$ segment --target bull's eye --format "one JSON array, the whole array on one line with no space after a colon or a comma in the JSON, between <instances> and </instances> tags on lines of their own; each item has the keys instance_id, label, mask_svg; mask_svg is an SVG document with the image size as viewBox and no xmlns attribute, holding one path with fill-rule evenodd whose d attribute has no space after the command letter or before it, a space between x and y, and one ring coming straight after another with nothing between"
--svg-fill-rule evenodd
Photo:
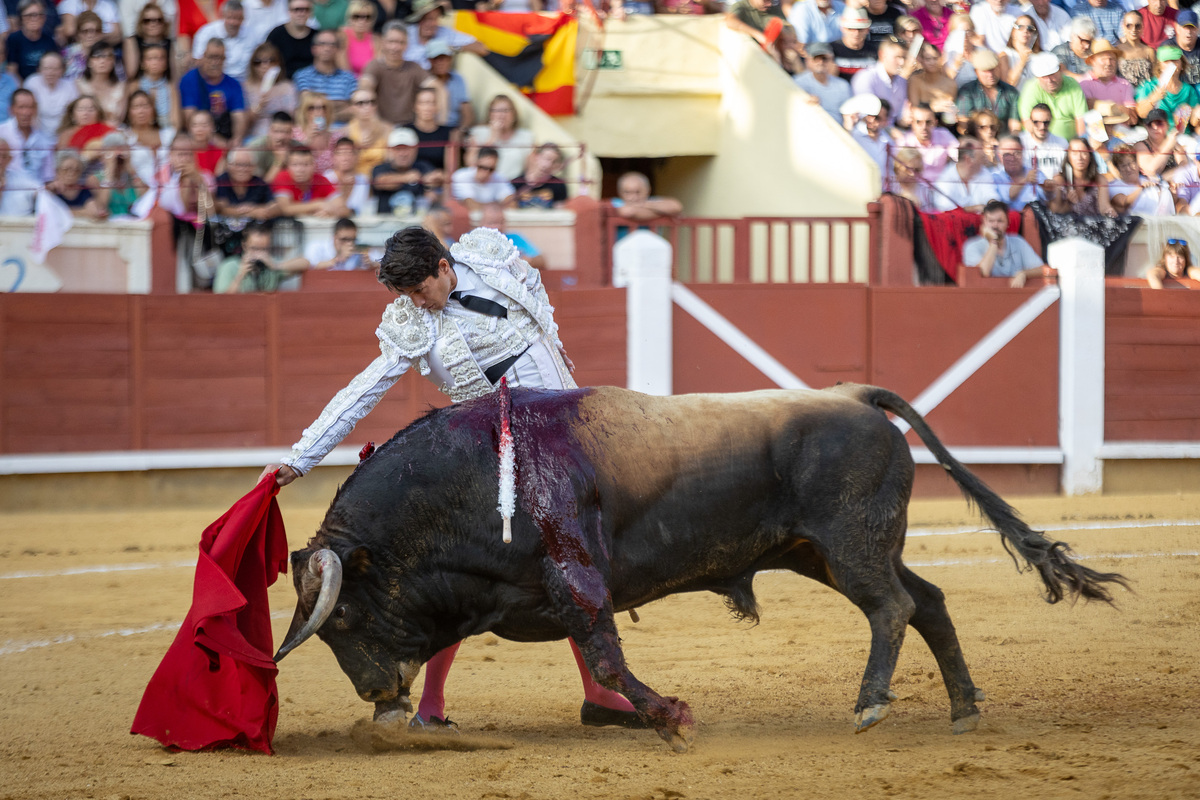
<instances>
[{"instance_id":1,"label":"bull's eye","mask_svg":"<svg viewBox=\"0 0 1200 800\"><path fill-rule=\"evenodd\" d=\"M343 619L347 616L347 608L345 605L341 605L336 608L334 614L336 618Z\"/></svg>"}]
</instances>

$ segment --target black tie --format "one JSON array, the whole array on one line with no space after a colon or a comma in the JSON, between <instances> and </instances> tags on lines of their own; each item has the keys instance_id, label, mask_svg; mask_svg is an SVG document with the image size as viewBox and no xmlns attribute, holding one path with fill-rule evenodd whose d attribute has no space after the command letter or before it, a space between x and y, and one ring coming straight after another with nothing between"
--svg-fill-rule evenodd
<instances>
[{"instance_id":1,"label":"black tie","mask_svg":"<svg viewBox=\"0 0 1200 800\"><path fill-rule=\"evenodd\" d=\"M465 294L460 291L450 292L449 298L458 301L465 309L478 313L507 319L507 310L503 305L481 297Z\"/></svg>"}]
</instances>

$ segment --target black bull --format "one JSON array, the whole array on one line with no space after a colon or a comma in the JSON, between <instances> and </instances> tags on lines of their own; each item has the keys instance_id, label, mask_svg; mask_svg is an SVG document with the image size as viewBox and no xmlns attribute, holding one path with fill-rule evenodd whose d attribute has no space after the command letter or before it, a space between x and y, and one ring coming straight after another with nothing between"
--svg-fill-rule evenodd
<instances>
[{"instance_id":1,"label":"black bull","mask_svg":"<svg viewBox=\"0 0 1200 800\"><path fill-rule=\"evenodd\" d=\"M1028 528L1013 509L949 454L918 413L892 392L869 386L843 385L822 391L767 391L743 394L652 397L616 388L512 392L511 420L516 445L517 501L512 544L503 544L497 501L499 400L489 397L431 412L398 434L362 463L339 491L314 539L291 556L299 603L279 659L314 632L329 645L362 699L377 703L376 718L400 718L419 667L442 648L486 630L515 641L576 640L596 681L623 694L675 749L684 750L693 725L686 702L661 696L634 678L625 663L613 615L674 593L705 590L723 595L736 617L758 619L752 579L760 570L787 569L828 585L857 605L870 622L871 647L856 707L858 731L867 729L888 715L891 679L907 625L916 629L934 653L948 691L955 733L974 729L982 696L970 677L941 591L901 563L914 466L908 443L884 412L892 412L909 423L962 491L998 532L1020 568L1038 571L1048 602L1080 596L1112 602L1106 583L1125 583L1118 574L1096 572L1071 560L1068 547Z\"/></svg>"}]
</instances>

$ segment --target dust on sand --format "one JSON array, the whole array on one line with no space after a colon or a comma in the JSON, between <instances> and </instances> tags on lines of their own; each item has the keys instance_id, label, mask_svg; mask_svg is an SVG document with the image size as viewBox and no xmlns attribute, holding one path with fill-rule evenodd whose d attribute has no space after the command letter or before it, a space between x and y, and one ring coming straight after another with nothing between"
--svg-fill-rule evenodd
<instances>
[{"instance_id":1,"label":"dust on sand","mask_svg":"<svg viewBox=\"0 0 1200 800\"><path fill-rule=\"evenodd\" d=\"M707 593L676 597L641 608L641 623L619 620L630 667L651 688L689 701L698 723L691 753L675 756L653 732L585 728L578 723L581 690L566 643L515 644L485 634L464 643L448 685L449 712L463 728L463 748L391 747L355 723L372 710L356 696L326 646L315 640L289 656L278 679L281 702L275 757L237 753L168 753L151 740L127 734L141 693L189 606L196 542L203 527L224 510L70 514L40 513L0 515L0 708L0 798L391 798L414 795L456 798L674 798L884 796L938 799L969 797L1200 798L1200 556L1200 495L1021 500L1015 504L1036 524L1077 528L1056 533L1097 569L1122 571L1133 580L1134 593L1120 593L1118 607L1042 603L1034 576L1017 574L993 533L910 536L905 561L945 591L975 683L988 693L978 732L951 737L947 697L932 656L917 635L907 637L892 686L899 697L889 718L861 736L853 733L853 708L870 640L864 618L842 596L793 575L767 574L755 581L764 619L757 627L731 622L720 599ZM911 525L943 531L975 522L961 501L915 503ZM288 507L283 512L295 547L317 526L324 509ZM295 598L286 579L271 594L277 642L289 623Z\"/></svg>"}]
</instances>

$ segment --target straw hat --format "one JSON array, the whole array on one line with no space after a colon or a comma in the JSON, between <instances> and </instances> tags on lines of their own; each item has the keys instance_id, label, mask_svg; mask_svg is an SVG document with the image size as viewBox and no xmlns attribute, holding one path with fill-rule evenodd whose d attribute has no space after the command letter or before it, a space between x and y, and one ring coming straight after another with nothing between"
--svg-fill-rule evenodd
<instances>
[{"instance_id":1,"label":"straw hat","mask_svg":"<svg viewBox=\"0 0 1200 800\"><path fill-rule=\"evenodd\" d=\"M1089 65L1096 56L1105 53L1111 53L1119 57L1120 53L1116 49L1108 40L1102 38L1098 38L1093 40L1091 53L1084 59Z\"/></svg>"},{"instance_id":2,"label":"straw hat","mask_svg":"<svg viewBox=\"0 0 1200 800\"><path fill-rule=\"evenodd\" d=\"M1124 106L1119 105L1115 102L1102 100L1096 102L1093 110L1100 113L1103 123L1113 125L1126 123L1130 121L1129 115Z\"/></svg>"}]
</instances>

